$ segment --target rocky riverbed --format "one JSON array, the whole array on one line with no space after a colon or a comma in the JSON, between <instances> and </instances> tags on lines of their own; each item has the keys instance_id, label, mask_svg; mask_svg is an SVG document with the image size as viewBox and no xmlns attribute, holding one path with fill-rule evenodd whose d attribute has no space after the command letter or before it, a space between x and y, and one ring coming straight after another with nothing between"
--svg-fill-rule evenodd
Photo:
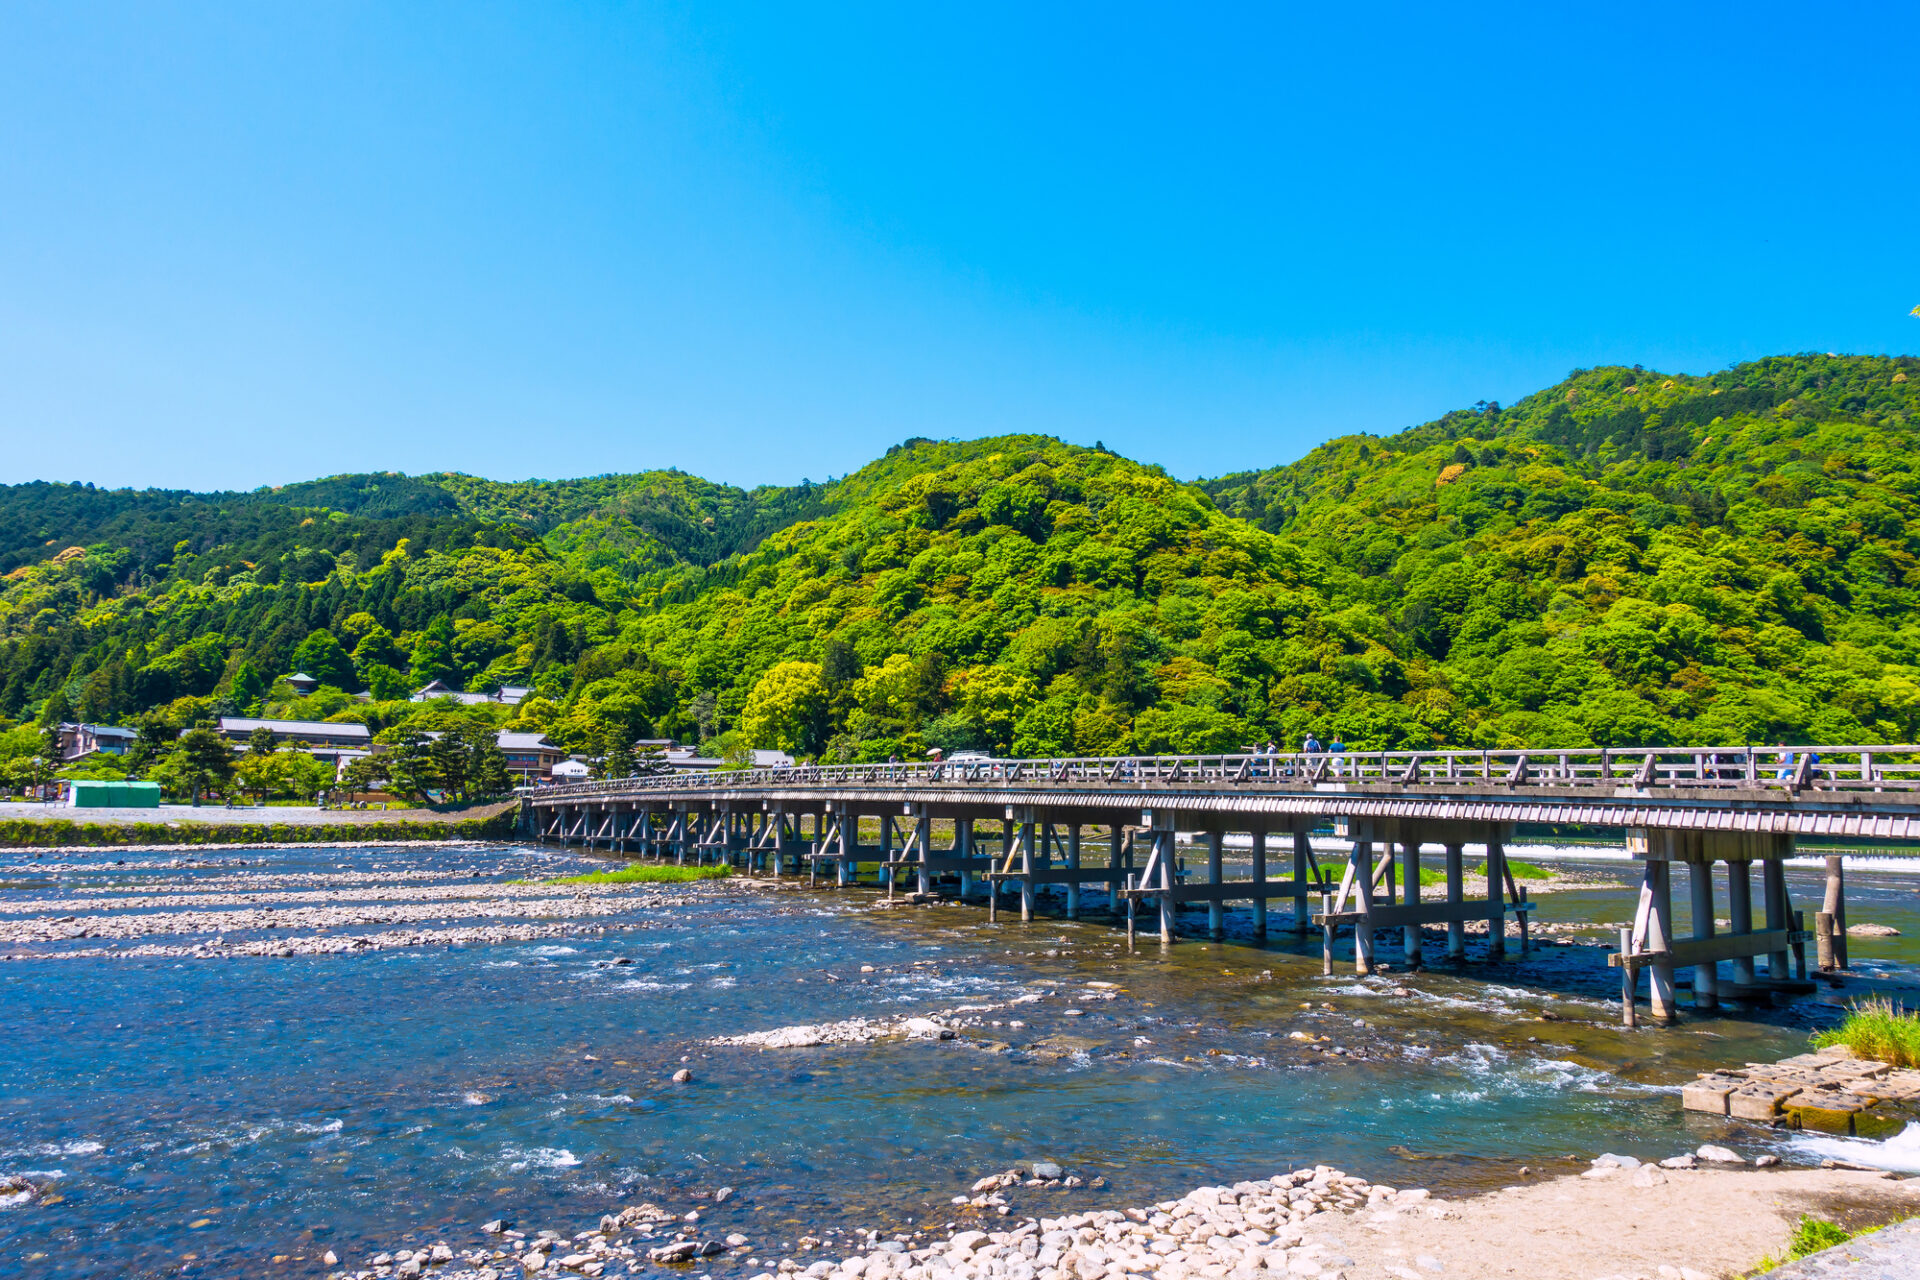
<instances>
[{"instance_id":1,"label":"rocky riverbed","mask_svg":"<svg viewBox=\"0 0 1920 1280\"><path fill-rule=\"evenodd\" d=\"M109 875L84 893L62 892L82 866L99 881L100 865L29 862L0 868L0 882L44 891L0 899L0 960L163 957L311 956L424 946L517 942L647 928L648 914L688 903L689 894L630 885L522 883L460 865L438 872L315 871L298 877L245 872L248 859L222 860L114 861Z\"/></svg>"},{"instance_id":2,"label":"rocky riverbed","mask_svg":"<svg viewBox=\"0 0 1920 1280\"><path fill-rule=\"evenodd\" d=\"M1414 1280L1509 1273L1513 1258L1525 1258L1525 1275L1613 1280L1711 1280L1744 1269L1784 1237L1795 1206L1883 1221L1920 1208L1920 1185L1851 1170L1765 1178L1729 1149L1710 1145L1653 1163L1605 1153L1585 1172L1459 1201L1434 1198L1428 1189L1386 1186L1323 1164L1223 1186L1208 1186L1147 1206L1018 1217L1001 1193L1010 1188L1062 1188L1083 1185L1053 1162L1037 1162L978 1179L973 1199L955 1197L957 1219L937 1229L891 1232L878 1228L778 1243L703 1231L699 1209L678 1213L647 1203L623 1207L584 1230L520 1229L504 1218L483 1224L484 1242L458 1245L438 1241L370 1253L356 1267L326 1254L331 1280L435 1276L448 1280L515 1280L725 1271L759 1280L1255 1280L1273 1276L1314 1280ZM1598 1236L1545 1255L1527 1233ZM1627 1232L1606 1232L1621 1213L1633 1217ZM1721 1211L1704 1219L1693 1210L1705 1199ZM711 1197L724 1202L733 1188L719 1188Z\"/></svg>"}]
</instances>

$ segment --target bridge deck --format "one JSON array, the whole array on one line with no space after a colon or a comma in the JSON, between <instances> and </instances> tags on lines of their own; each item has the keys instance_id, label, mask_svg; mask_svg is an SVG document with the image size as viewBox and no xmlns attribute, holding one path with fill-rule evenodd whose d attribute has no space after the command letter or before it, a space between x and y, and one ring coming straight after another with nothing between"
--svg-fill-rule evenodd
<instances>
[{"instance_id":1,"label":"bridge deck","mask_svg":"<svg viewBox=\"0 0 1920 1280\"><path fill-rule=\"evenodd\" d=\"M1920 746L1847 746L1235 755L819 766L645 776L520 791L530 833L614 849L732 860L855 883L867 866L890 891L903 874L929 894L936 878L955 877L962 898L983 890L992 913L1005 887L1017 889L1023 919L1049 887L1065 887L1069 915L1077 914L1083 889L1096 889L1133 930L1137 907L1152 904L1162 942L1172 942L1178 906L1205 903L1209 935L1222 937L1226 901L1250 900L1262 934L1269 899L1292 898L1294 929L1308 927L1308 897L1319 896L1324 957L1330 967L1336 929L1351 927L1356 970L1371 971L1376 930L1400 929L1408 963L1421 963L1424 925L1445 925L1448 957L1465 956L1465 925L1485 922L1489 959L1505 954L1507 917L1516 917L1523 951L1533 904L1506 869L1504 849L1517 822L1623 828L1630 851L1646 864L1638 911L1612 962L1622 969L1624 1015L1632 1025L1637 975L1646 970L1653 1014L1663 1022L1676 1016L1674 968L1692 965L1694 1008L1711 1009L1719 999L1805 977L1805 921L1788 900L1783 866L1798 837L1920 840ZM1331 819L1352 844L1339 885L1325 880L1305 836ZM1690 941L1671 936L1672 865L1688 868L1697 933ZM1226 881L1220 862L1224 832L1252 833L1254 878ZM1820 937L1844 937L1844 875L1831 857L1825 910L1815 914ZM1423 899L1418 883L1422 848L1434 844L1447 851L1446 900ZM1462 892L1461 849L1469 842L1486 845L1487 899L1468 901ZM1175 828L1207 833L1206 882L1194 883L1175 846ZM1266 837L1291 834L1292 879L1268 879ZM1714 865L1725 862L1730 932L1714 936ZM1112 839L1101 866L1084 863L1080 832L1106 826ZM1749 868L1762 863L1763 922L1755 923ZM863 820L878 823L879 844L863 844ZM949 848L934 848L936 824L946 831ZM1727 959L1734 968L1723 985L1715 971Z\"/></svg>"}]
</instances>

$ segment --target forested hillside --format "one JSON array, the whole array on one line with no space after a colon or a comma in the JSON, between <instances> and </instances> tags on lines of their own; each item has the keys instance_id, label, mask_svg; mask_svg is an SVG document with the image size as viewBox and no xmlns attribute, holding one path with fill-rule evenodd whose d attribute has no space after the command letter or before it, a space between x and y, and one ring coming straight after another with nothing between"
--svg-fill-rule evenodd
<instances>
[{"instance_id":1,"label":"forested hillside","mask_svg":"<svg viewBox=\"0 0 1920 1280\"><path fill-rule=\"evenodd\" d=\"M0 489L0 716L187 725L223 708L361 720L389 733L423 710L398 699L431 677L475 690L522 682L538 690L519 710L426 708L427 719L508 715L590 753L651 736L860 759L970 745L1033 754L1219 749L1314 731L1358 746L1912 740L1920 714L1919 359L1811 357L1776 358L1697 378L1620 368L1584 371L1511 407L1484 404L1391 436L1339 438L1292 465L1189 485L1108 452L1035 436L905 444L848 478L746 492L674 472L507 485L460 475L340 477L243 494L110 491L50 483ZM302 701L274 681L299 667L333 687Z\"/></svg>"}]
</instances>

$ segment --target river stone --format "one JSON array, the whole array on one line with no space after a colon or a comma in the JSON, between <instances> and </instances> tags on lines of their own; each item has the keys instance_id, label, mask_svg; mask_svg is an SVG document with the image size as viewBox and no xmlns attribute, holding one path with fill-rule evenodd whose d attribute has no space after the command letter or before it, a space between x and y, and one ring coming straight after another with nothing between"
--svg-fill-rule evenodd
<instances>
[{"instance_id":1,"label":"river stone","mask_svg":"<svg viewBox=\"0 0 1920 1280\"><path fill-rule=\"evenodd\" d=\"M671 1078L672 1082L677 1083L686 1083L691 1082L693 1078L693 1074L690 1069L683 1068L674 1072Z\"/></svg>"},{"instance_id":2,"label":"river stone","mask_svg":"<svg viewBox=\"0 0 1920 1280\"><path fill-rule=\"evenodd\" d=\"M1610 1166L1630 1170L1638 1168L1642 1163L1637 1158L1609 1153L1604 1153L1590 1162L1593 1167Z\"/></svg>"},{"instance_id":3,"label":"river stone","mask_svg":"<svg viewBox=\"0 0 1920 1280\"><path fill-rule=\"evenodd\" d=\"M1056 1163L1045 1161L1040 1161L1032 1163L1032 1171L1035 1177L1047 1181L1057 1181L1063 1177L1064 1172L1061 1166Z\"/></svg>"},{"instance_id":4,"label":"river stone","mask_svg":"<svg viewBox=\"0 0 1920 1280\"><path fill-rule=\"evenodd\" d=\"M1702 1160L1715 1163L1738 1164L1746 1164L1744 1158L1726 1147L1710 1144L1705 1144L1696 1149L1696 1155Z\"/></svg>"}]
</instances>

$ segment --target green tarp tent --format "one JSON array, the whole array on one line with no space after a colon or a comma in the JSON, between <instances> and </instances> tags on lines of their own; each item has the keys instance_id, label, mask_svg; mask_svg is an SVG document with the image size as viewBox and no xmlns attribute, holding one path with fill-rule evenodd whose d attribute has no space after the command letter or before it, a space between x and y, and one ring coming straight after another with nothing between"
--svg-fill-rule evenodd
<instances>
[{"instance_id":1,"label":"green tarp tent","mask_svg":"<svg viewBox=\"0 0 1920 1280\"><path fill-rule=\"evenodd\" d=\"M80 780L72 783L73 806L79 808L93 807L106 808L159 808L161 800L161 790L159 784L153 782L101 781Z\"/></svg>"}]
</instances>

